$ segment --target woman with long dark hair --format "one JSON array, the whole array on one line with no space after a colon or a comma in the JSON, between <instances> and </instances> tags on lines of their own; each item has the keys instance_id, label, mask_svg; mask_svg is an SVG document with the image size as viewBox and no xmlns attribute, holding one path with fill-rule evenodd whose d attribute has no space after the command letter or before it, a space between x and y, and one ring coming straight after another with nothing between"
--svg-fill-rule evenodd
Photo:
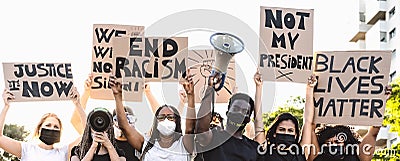
<instances>
[{"instance_id":1,"label":"woman with long dark hair","mask_svg":"<svg viewBox=\"0 0 400 161\"><path fill-rule=\"evenodd\" d=\"M138 151L142 152L140 160L151 161L165 160L184 161L189 160L193 147L193 136L187 134L193 134L195 121L194 84L188 70L187 74L186 81L183 85L188 98L188 104L186 122L185 135L182 135L181 124L181 117L177 109L170 105L162 105L155 112L152 126L149 135L142 136L137 130L129 125L123 108L122 99L122 92L121 83L117 81L114 76L110 76L110 85L112 89L116 103L116 109L118 124L120 128L125 135L129 143Z\"/></svg>"},{"instance_id":2,"label":"woman with long dark hair","mask_svg":"<svg viewBox=\"0 0 400 161\"><path fill-rule=\"evenodd\" d=\"M302 132L300 135L300 129L298 120L290 113L283 113L277 116L268 130L265 136L262 122L262 118L258 112L255 116L255 129L256 133L255 140L262 144L263 144L263 148L262 153L264 153L263 160L284 161L305 161L307 158L309 153L309 149L304 149L303 146L311 144L311 133L313 133L312 124L314 111L312 99L313 97L313 88L316 83L316 77L313 75L308 78L306 90L306 102L305 109L303 114L304 124L302 128ZM256 111L261 111L261 94L262 84L261 75L257 72L254 78L256 85Z\"/></svg>"},{"instance_id":3,"label":"woman with long dark hair","mask_svg":"<svg viewBox=\"0 0 400 161\"><path fill-rule=\"evenodd\" d=\"M81 141L78 146L73 147L71 151L71 161L125 161L124 152L118 148L114 135L113 121L111 113L107 109L103 108L95 108L87 115L89 116L87 122ZM91 117L94 112L100 112L108 116L110 122L108 126L105 124L106 120L104 118L104 126L102 130L98 130L91 126L90 121Z\"/></svg>"}]
</instances>

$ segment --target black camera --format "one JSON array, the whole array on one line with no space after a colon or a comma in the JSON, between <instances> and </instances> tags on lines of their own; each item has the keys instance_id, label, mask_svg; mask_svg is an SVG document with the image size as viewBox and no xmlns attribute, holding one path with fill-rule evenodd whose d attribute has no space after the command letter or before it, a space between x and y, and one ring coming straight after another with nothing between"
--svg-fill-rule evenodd
<instances>
[{"instance_id":1,"label":"black camera","mask_svg":"<svg viewBox=\"0 0 400 161\"><path fill-rule=\"evenodd\" d=\"M89 113L88 118L89 125L94 131L99 132L103 132L110 128L112 120L112 117L108 110L104 108L98 107L99 108L95 108L92 112Z\"/></svg>"}]
</instances>

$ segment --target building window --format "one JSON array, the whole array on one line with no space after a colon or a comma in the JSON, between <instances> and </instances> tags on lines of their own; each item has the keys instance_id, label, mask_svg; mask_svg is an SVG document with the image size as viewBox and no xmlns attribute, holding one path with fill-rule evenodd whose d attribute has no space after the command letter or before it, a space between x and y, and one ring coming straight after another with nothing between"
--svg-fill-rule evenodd
<instances>
[{"instance_id":1,"label":"building window","mask_svg":"<svg viewBox=\"0 0 400 161\"><path fill-rule=\"evenodd\" d=\"M394 17L395 11L395 7L393 7L389 12L389 17L390 19L393 15Z\"/></svg>"},{"instance_id":2,"label":"building window","mask_svg":"<svg viewBox=\"0 0 400 161\"><path fill-rule=\"evenodd\" d=\"M364 22L365 24L365 13L363 12L359 12L359 18L360 22Z\"/></svg>"},{"instance_id":3,"label":"building window","mask_svg":"<svg viewBox=\"0 0 400 161\"><path fill-rule=\"evenodd\" d=\"M382 42L386 42L387 41L386 38L386 32L380 32L380 41Z\"/></svg>"},{"instance_id":4,"label":"building window","mask_svg":"<svg viewBox=\"0 0 400 161\"><path fill-rule=\"evenodd\" d=\"M396 33L396 28L392 29L389 33L389 39L393 39L391 38L395 37Z\"/></svg>"}]
</instances>

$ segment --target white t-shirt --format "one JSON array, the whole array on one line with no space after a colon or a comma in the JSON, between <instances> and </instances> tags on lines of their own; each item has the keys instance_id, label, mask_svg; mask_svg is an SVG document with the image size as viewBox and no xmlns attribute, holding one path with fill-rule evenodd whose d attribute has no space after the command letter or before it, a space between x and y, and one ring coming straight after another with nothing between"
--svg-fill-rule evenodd
<instances>
[{"instance_id":1,"label":"white t-shirt","mask_svg":"<svg viewBox=\"0 0 400 161\"><path fill-rule=\"evenodd\" d=\"M157 140L155 143L153 147L145 154L144 161L188 161L190 160L190 156L186 149L185 148L183 142L183 137L181 136L178 140L173 143L169 148L161 148ZM142 147L142 153L147 143L150 137L145 137L145 139L144 143Z\"/></svg>"},{"instance_id":2,"label":"white t-shirt","mask_svg":"<svg viewBox=\"0 0 400 161\"><path fill-rule=\"evenodd\" d=\"M50 150L46 150L39 147L38 144L31 143L27 142L22 142L21 144L22 148L21 157L21 161L67 161L68 159L68 145L65 145L59 148L55 148Z\"/></svg>"}]
</instances>

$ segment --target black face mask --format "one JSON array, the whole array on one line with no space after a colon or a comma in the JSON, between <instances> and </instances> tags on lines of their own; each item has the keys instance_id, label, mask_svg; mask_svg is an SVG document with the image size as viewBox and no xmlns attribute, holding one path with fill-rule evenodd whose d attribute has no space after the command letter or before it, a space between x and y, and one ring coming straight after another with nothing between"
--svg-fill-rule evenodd
<instances>
[{"instance_id":1,"label":"black face mask","mask_svg":"<svg viewBox=\"0 0 400 161\"><path fill-rule=\"evenodd\" d=\"M41 128L40 136L39 139L43 142L48 145L51 145L60 141L60 130L52 130L44 128Z\"/></svg>"},{"instance_id":2,"label":"black face mask","mask_svg":"<svg viewBox=\"0 0 400 161\"><path fill-rule=\"evenodd\" d=\"M239 129L236 131L241 131L245 128L246 124L250 121L250 119L249 117L244 115L240 113L236 113L228 112L227 117L227 126L229 126L236 129L237 128Z\"/></svg>"},{"instance_id":3,"label":"black face mask","mask_svg":"<svg viewBox=\"0 0 400 161\"><path fill-rule=\"evenodd\" d=\"M281 134L277 133L275 139L275 141L277 145L278 146L282 144L285 145L286 148L289 148L292 144L296 144L296 142L295 135L285 134Z\"/></svg>"},{"instance_id":4,"label":"black face mask","mask_svg":"<svg viewBox=\"0 0 400 161\"><path fill-rule=\"evenodd\" d=\"M330 145L328 146L324 146L322 150L323 150L323 153L315 158L315 161L331 161L344 160L345 158L345 153L344 155L345 150L343 146L335 145Z\"/></svg>"}]
</instances>

